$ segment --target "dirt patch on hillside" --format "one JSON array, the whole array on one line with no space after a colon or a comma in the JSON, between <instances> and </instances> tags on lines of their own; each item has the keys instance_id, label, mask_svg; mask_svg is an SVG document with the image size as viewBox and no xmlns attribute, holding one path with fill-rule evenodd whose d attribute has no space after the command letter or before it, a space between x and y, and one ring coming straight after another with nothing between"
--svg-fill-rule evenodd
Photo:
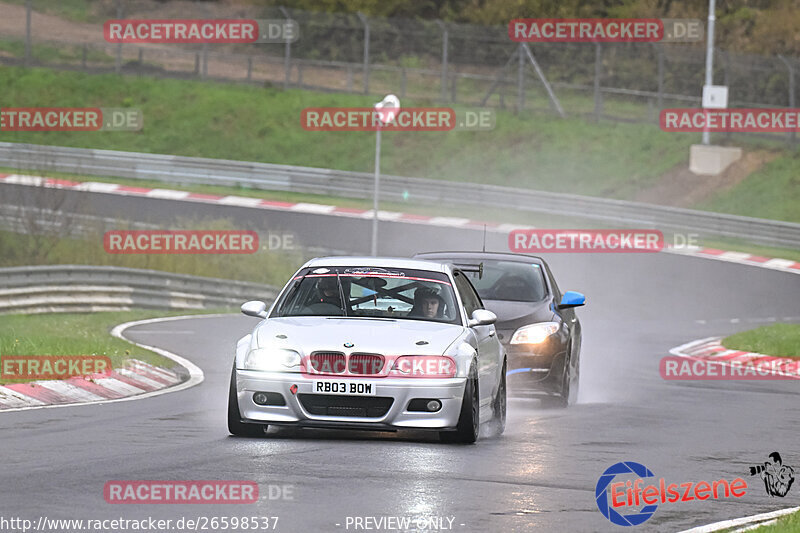
<instances>
[{"instance_id":1,"label":"dirt patch on hillside","mask_svg":"<svg viewBox=\"0 0 800 533\"><path fill-rule=\"evenodd\" d=\"M652 186L637 193L633 200L636 201L678 207L690 207L707 200L721 192L732 188L767 163L778 157L780 153L764 150L757 150L744 153L741 159L727 168L724 172L716 176L700 176L690 172L688 161L677 165L660 177L657 183Z\"/></svg>"}]
</instances>

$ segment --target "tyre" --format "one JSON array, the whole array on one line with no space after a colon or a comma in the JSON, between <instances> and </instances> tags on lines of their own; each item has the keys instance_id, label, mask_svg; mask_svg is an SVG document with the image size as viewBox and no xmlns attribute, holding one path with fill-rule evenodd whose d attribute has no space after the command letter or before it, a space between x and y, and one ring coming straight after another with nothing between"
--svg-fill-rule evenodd
<instances>
[{"instance_id":1,"label":"tyre","mask_svg":"<svg viewBox=\"0 0 800 533\"><path fill-rule=\"evenodd\" d=\"M562 379L562 384L560 394L549 398L544 402L554 407L558 407L565 408L576 403L577 399L579 383L579 361L576 365L574 372L570 370L570 364L572 356L570 347L569 353L569 358L565 363Z\"/></svg>"},{"instance_id":2,"label":"tyre","mask_svg":"<svg viewBox=\"0 0 800 533\"><path fill-rule=\"evenodd\" d=\"M506 422L507 402L507 391L506 382L507 364L504 359L502 370L500 383L493 403L492 436L498 436L502 435L505 429Z\"/></svg>"},{"instance_id":3,"label":"tyre","mask_svg":"<svg viewBox=\"0 0 800 533\"><path fill-rule=\"evenodd\" d=\"M235 436L244 437L259 437L264 435L268 426L264 424L249 424L241 422L241 416L238 405L238 401L236 392L235 375L235 369L233 369L231 375L231 380L229 389L228 408L228 428L230 433Z\"/></svg>"},{"instance_id":4,"label":"tyre","mask_svg":"<svg viewBox=\"0 0 800 533\"><path fill-rule=\"evenodd\" d=\"M477 376L471 376L466 383L461 409L457 426L455 431L443 431L439 433L440 441L448 443L456 443L471 444L476 442L479 431L479 405L478 382Z\"/></svg>"}]
</instances>

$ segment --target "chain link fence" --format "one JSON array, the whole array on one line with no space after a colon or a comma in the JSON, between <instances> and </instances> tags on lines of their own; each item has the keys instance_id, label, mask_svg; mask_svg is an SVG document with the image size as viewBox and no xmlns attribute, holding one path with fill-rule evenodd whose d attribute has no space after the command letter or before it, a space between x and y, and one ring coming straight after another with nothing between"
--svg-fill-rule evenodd
<instances>
[{"instance_id":1,"label":"chain link fence","mask_svg":"<svg viewBox=\"0 0 800 533\"><path fill-rule=\"evenodd\" d=\"M0 23L0 62L9 65L44 66L93 72L110 72L198 79L212 79L285 87L378 95L393 91L401 97L442 104L482 105L519 110L558 110L519 45L509 40L506 27L446 23L442 21L374 18L362 14L320 13L280 7L259 7L247 4L187 1L125 0L87 0L88 10L75 14L61 3L50 0L17 0ZM689 44L667 43L537 43L528 45L566 115L590 115L615 121L657 122L660 109L672 107L699 107L705 61L704 42ZM186 19L235 18L293 20L299 24L300 36L296 42L261 44L111 44L103 39L103 21L119 19ZM795 78L799 63L797 58L745 55L716 50L714 82L730 86L729 107L794 107L797 93ZM794 141L792 134L781 134Z\"/></svg>"}]
</instances>

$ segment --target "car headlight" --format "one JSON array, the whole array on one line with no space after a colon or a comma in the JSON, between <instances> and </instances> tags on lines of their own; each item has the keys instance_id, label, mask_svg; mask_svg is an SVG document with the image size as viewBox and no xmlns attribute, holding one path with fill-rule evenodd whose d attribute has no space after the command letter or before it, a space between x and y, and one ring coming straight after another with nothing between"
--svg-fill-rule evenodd
<instances>
[{"instance_id":1,"label":"car headlight","mask_svg":"<svg viewBox=\"0 0 800 533\"><path fill-rule=\"evenodd\" d=\"M270 371L287 371L292 368L299 367L301 362L300 354L295 351L286 349L268 348L257 348L249 351L244 362L244 368L249 370Z\"/></svg>"},{"instance_id":2,"label":"car headlight","mask_svg":"<svg viewBox=\"0 0 800 533\"><path fill-rule=\"evenodd\" d=\"M539 344L543 342L550 336L557 332L560 326L555 322L545 322L524 326L516 330L511 339L509 344Z\"/></svg>"}]
</instances>

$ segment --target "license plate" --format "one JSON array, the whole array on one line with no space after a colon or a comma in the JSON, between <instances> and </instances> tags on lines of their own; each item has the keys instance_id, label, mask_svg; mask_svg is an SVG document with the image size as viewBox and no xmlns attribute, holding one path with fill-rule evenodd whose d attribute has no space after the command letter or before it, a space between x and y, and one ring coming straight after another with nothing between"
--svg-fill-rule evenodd
<instances>
[{"instance_id":1,"label":"license plate","mask_svg":"<svg viewBox=\"0 0 800 533\"><path fill-rule=\"evenodd\" d=\"M376 396L376 386L373 382L339 381L329 380L331 381L314 381L313 393L324 394L333 394L357 396Z\"/></svg>"}]
</instances>

